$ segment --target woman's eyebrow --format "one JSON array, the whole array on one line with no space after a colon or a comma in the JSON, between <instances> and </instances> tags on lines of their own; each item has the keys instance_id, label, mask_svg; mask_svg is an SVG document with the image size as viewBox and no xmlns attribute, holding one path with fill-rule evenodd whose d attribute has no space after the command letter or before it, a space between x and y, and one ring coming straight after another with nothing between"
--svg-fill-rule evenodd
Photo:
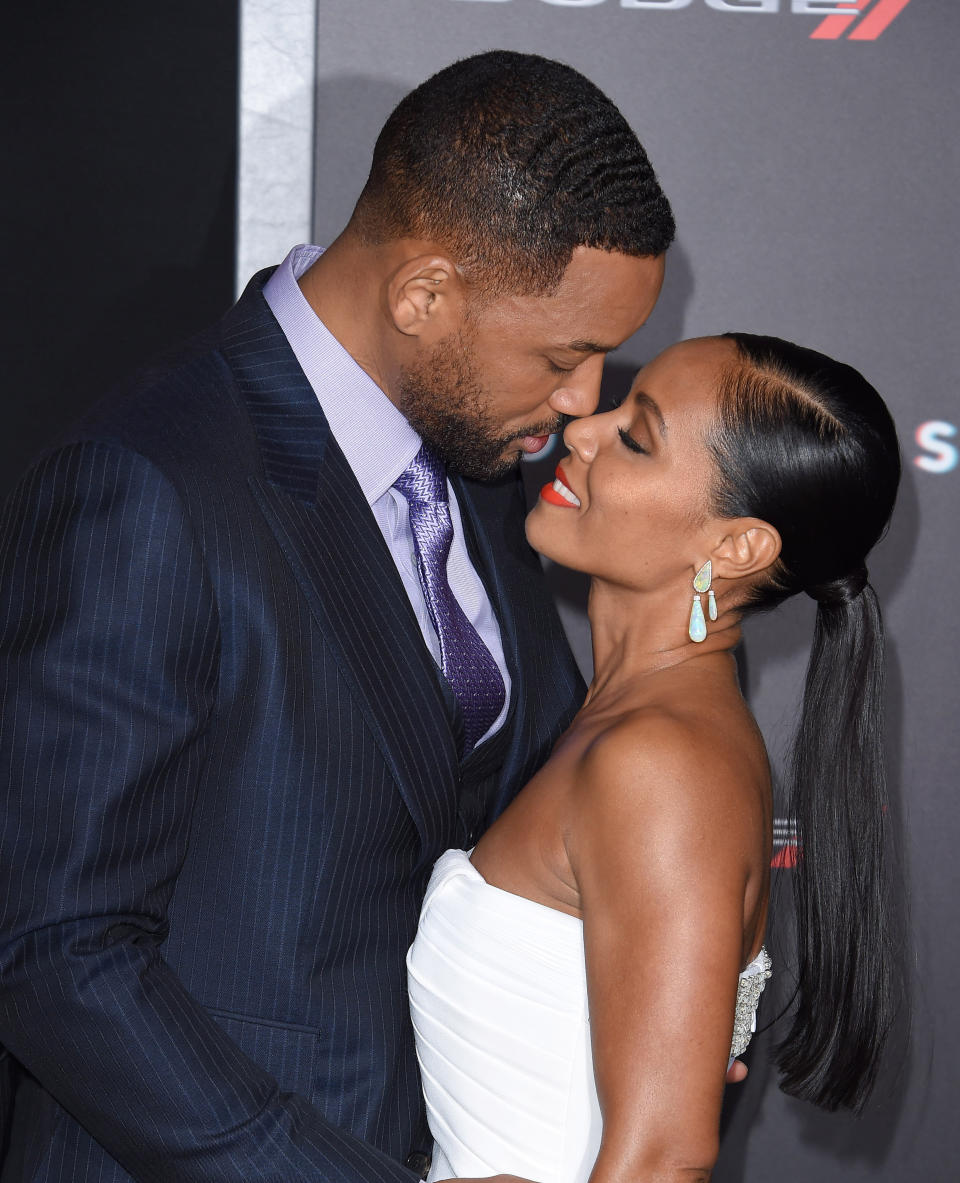
<instances>
[{"instance_id":1,"label":"woman's eyebrow","mask_svg":"<svg viewBox=\"0 0 960 1183\"><path fill-rule=\"evenodd\" d=\"M666 437L667 431L667 427L662 413L659 406L653 398L645 392L641 390L633 391L633 398L637 404L650 412L657 420L659 433L662 437Z\"/></svg>"}]
</instances>

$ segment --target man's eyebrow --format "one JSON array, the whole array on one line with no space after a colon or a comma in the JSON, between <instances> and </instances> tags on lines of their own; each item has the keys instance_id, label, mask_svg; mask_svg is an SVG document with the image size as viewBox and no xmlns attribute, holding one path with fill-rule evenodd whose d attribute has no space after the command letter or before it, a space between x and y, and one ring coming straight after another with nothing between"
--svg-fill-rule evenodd
<instances>
[{"instance_id":1,"label":"man's eyebrow","mask_svg":"<svg viewBox=\"0 0 960 1183\"><path fill-rule=\"evenodd\" d=\"M603 344L588 340L583 339L579 339L569 343L566 347L571 351L589 353L601 354L606 354L614 351L618 346L610 344Z\"/></svg>"},{"instance_id":2,"label":"man's eyebrow","mask_svg":"<svg viewBox=\"0 0 960 1183\"><path fill-rule=\"evenodd\" d=\"M657 419L659 433L662 437L666 437L667 431L667 427L660 409L658 405L654 399L642 390L633 391L633 398L638 405L649 411Z\"/></svg>"}]
</instances>

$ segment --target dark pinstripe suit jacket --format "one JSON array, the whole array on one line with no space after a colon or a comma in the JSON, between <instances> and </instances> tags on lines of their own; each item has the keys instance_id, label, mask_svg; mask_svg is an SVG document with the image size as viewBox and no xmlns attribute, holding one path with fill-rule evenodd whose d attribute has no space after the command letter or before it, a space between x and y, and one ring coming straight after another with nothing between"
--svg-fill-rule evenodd
<instances>
[{"instance_id":1,"label":"dark pinstripe suit jacket","mask_svg":"<svg viewBox=\"0 0 960 1183\"><path fill-rule=\"evenodd\" d=\"M0 774L0 1042L8 1048L14 1096L1 1181L361 1181L413 1179L401 1162L424 1138L421 1103L406 1007L404 962L432 861L447 847L472 841L458 815L458 761L443 693L383 539L301 371L260 294L263 273L221 325L108 402L28 472L5 509L0 574L0 653L4 702ZM520 488L514 480L495 485L457 484L470 546L500 618L517 705L489 819L530 776L579 702L582 687L522 529Z\"/></svg>"}]
</instances>

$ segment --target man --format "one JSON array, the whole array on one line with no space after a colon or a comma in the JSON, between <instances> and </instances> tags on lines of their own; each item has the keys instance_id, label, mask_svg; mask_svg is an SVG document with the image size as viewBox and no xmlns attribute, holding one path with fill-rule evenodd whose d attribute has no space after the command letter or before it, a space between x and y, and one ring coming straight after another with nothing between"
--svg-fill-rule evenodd
<instances>
[{"instance_id":1,"label":"man","mask_svg":"<svg viewBox=\"0 0 960 1183\"><path fill-rule=\"evenodd\" d=\"M495 51L453 65L418 88L395 110L379 138L370 177L347 228L327 252L300 247L271 275L259 274L223 322L108 400L29 470L5 510L0 609L5 707L1 775L8 788L0 839L0 1031L14 1098L1 1181L409 1181L424 1169L429 1149L406 1005L404 964L431 864L446 847L469 846L537 768L578 705L583 689L525 538L516 463L566 420L595 409L604 355L643 324L659 293L673 219L642 149L614 106L575 70L538 58Z\"/></svg>"}]
</instances>

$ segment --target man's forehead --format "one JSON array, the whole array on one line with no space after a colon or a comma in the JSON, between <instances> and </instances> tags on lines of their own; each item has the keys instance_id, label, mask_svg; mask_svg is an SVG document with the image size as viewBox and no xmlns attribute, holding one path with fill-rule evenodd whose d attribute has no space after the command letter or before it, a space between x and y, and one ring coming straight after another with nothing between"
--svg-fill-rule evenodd
<instances>
[{"instance_id":1,"label":"man's forehead","mask_svg":"<svg viewBox=\"0 0 960 1183\"><path fill-rule=\"evenodd\" d=\"M629 256L621 253L590 248L577 248L556 290L543 299L547 310L553 309L558 315L574 313L582 318L579 329L570 339L605 345L610 339L610 334L603 331L605 322L612 317L627 317L641 307L648 311L659 293L663 278L664 257Z\"/></svg>"},{"instance_id":2,"label":"man's forehead","mask_svg":"<svg viewBox=\"0 0 960 1183\"><path fill-rule=\"evenodd\" d=\"M505 331L511 336L523 336L554 348L583 354L606 353L616 348L643 323L656 301L663 278L663 257L637 257L594 249L577 247L559 285L549 293L531 294L505 293L488 304L485 310L488 323L497 331Z\"/></svg>"}]
</instances>

